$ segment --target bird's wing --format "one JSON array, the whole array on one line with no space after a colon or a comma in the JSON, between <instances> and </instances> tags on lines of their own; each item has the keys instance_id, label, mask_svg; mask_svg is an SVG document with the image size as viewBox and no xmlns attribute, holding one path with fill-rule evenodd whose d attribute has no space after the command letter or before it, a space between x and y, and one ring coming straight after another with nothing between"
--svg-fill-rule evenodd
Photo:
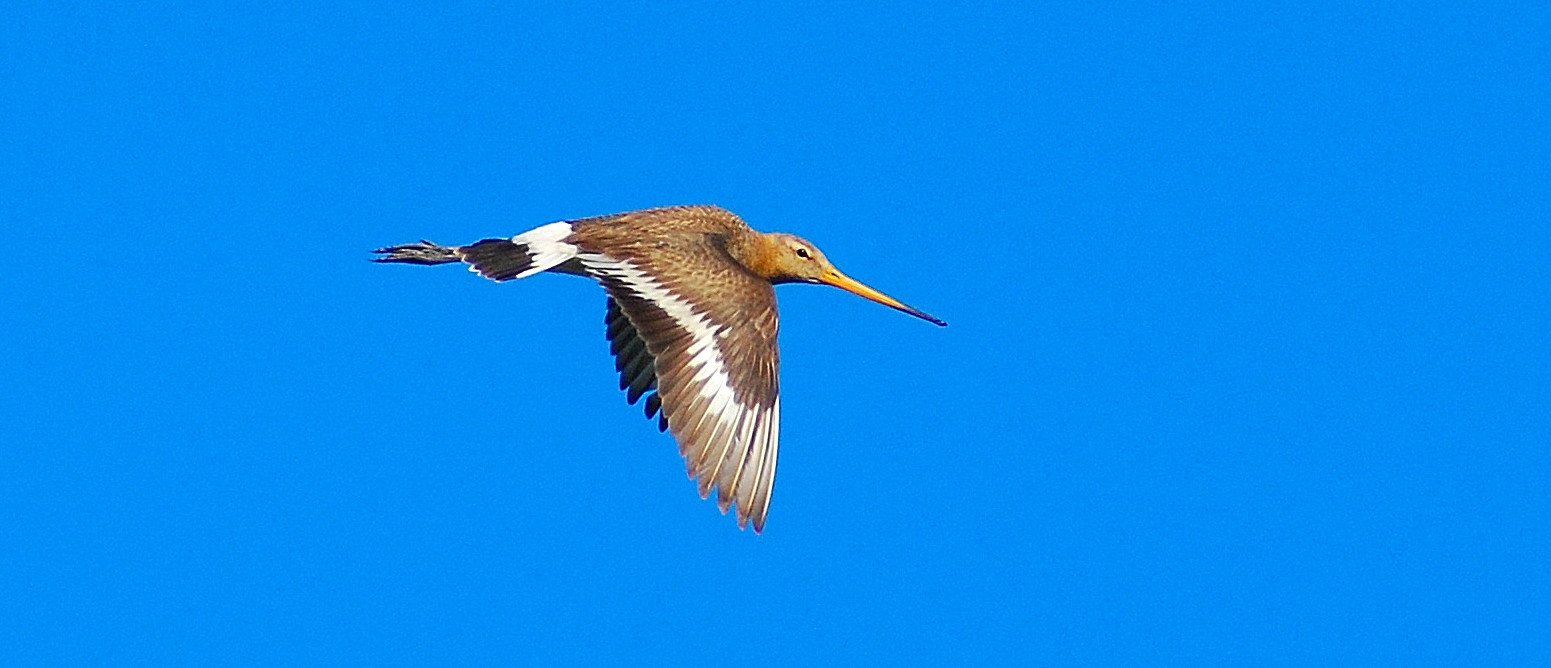
<instances>
[{"instance_id":1,"label":"bird's wing","mask_svg":"<svg viewBox=\"0 0 1551 668\"><path fill-rule=\"evenodd\" d=\"M659 415L661 400L655 391L657 387L654 359L647 351L646 345L614 298L610 295L607 299L607 311L605 319L607 337L610 343L611 353L615 359L616 370L621 374L620 389L627 392L627 400L632 406L644 396L646 396L645 411L647 419L657 417L660 432L668 429L667 415Z\"/></svg>"},{"instance_id":2,"label":"bird's wing","mask_svg":"<svg viewBox=\"0 0 1551 668\"><path fill-rule=\"evenodd\" d=\"M717 249L693 247L670 253L623 248L582 252L578 257L585 269L603 284L609 294L608 331L622 386L632 404L654 388L645 405L648 418L660 409L659 426L671 430L703 498L715 488L722 513L736 505L740 527L752 521L756 532L762 531L768 512L777 461L779 424L777 316L773 286L716 255Z\"/></svg>"}]
</instances>

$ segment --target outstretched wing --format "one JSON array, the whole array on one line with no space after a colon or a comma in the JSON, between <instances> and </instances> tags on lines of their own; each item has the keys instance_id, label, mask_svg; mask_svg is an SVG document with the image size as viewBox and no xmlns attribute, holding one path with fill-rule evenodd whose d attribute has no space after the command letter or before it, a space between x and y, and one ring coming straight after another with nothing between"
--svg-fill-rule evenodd
<instances>
[{"instance_id":1,"label":"outstretched wing","mask_svg":"<svg viewBox=\"0 0 1551 668\"><path fill-rule=\"evenodd\" d=\"M721 249L703 244L684 244L670 253L657 246L649 253L625 247L599 251L584 249L577 257L588 273L602 282L609 295L608 334L623 388L632 404L645 396L648 418L660 410L659 425L671 431L703 498L715 489L722 513L735 506L740 527L752 521L756 532L762 531L768 513L776 467L779 427L777 316L773 287L716 255Z\"/></svg>"}]
</instances>

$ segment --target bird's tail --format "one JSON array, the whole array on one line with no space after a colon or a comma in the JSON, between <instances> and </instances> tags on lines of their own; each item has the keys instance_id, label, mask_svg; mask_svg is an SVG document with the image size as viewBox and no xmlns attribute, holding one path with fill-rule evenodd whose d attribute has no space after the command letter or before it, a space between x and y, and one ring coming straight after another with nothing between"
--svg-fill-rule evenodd
<instances>
[{"instance_id":1,"label":"bird's tail","mask_svg":"<svg viewBox=\"0 0 1551 668\"><path fill-rule=\"evenodd\" d=\"M404 263L426 265L435 265L463 261L458 254L458 248L444 246L425 240L419 242L387 247L373 250L381 256L372 259L376 262L391 263Z\"/></svg>"},{"instance_id":2,"label":"bird's tail","mask_svg":"<svg viewBox=\"0 0 1551 668\"><path fill-rule=\"evenodd\" d=\"M578 248L565 240L573 231L570 223L560 222L543 226L508 239L486 239L467 246L453 247L443 246L427 241L377 249L376 262L435 265L462 261L469 264L471 270L493 280L501 281L526 277L557 266L576 257Z\"/></svg>"}]
</instances>

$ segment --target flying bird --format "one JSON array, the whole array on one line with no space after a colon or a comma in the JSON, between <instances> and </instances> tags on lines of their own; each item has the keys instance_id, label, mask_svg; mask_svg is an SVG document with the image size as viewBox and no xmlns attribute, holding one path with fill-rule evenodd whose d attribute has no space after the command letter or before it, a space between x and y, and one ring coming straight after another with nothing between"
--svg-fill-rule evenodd
<instances>
[{"instance_id":1,"label":"flying bird","mask_svg":"<svg viewBox=\"0 0 1551 668\"><path fill-rule=\"evenodd\" d=\"M944 327L944 322L840 273L813 244L792 234L756 232L734 213L712 205L655 208L547 224L515 236L452 247L425 241L377 249L375 261L429 265L462 262L486 278L504 282L548 271L597 279L607 293L606 329L622 389L631 405L644 398L647 419L656 418L659 430L671 432L703 499L714 489L722 514L734 506L740 529L752 522L756 533L763 531L769 509L776 467L780 413L775 283L819 283L834 286Z\"/></svg>"}]
</instances>

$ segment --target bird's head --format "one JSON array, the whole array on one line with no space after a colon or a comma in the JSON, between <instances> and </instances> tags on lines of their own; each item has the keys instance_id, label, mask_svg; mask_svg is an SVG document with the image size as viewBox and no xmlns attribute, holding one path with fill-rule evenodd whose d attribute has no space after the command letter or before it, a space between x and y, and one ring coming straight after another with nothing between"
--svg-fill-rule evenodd
<instances>
[{"instance_id":1,"label":"bird's head","mask_svg":"<svg viewBox=\"0 0 1551 668\"><path fill-rule=\"evenodd\" d=\"M945 322L886 295L840 272L817 247L810 242L795 235L780 233L765 234L757 270L774 283L800 282L824 284L834 286L944 327Z\"/></svg>"}]
</instances>

